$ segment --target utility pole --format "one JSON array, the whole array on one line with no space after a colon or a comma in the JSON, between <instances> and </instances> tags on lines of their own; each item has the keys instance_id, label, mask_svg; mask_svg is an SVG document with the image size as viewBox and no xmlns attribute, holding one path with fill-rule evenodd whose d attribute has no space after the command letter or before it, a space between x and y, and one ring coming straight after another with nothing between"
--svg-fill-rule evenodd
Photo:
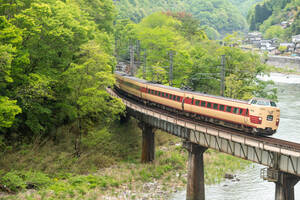
<instances>
[{"instance_id":1,"label":"utility pole","mask_svg":"<svg viewBox=\"0 0 300 200\"><path fill-rule=\"evenodd\" d=\"M225 71L226 59L225 55L222 55L221 58L221 70L220 75L221 79L220 92L221 96L224 96L225 86Z\"/></svg>"},{"instance_id":2,"label":"utility pole","mask_svg":"<svg viewBox=\"0 0 300 200\"><path fill-rule=\"evenodd\" d=\"M144 59L143 72L143 78L145 81L146 77L146 73L147 59L147 52L145 48L144 53Z\"/></svg>"},{"instance_id":3,"label":"utility pole","mask_svg":"<svg viewBox=\"0 0 300 200\"><path fill-rule=\"evenodd\" d=\"M137 63L137 69L141 68L140 67L140 41L138 40L136 41L136 45L137 59L136 57Z\"/></svg>"},{"instance_id":4,"label":"utility pole","mask_svg":"<svg viewBox=\"0 0 300 200\"><path fill-rule=\"evenodd\" d=\"M130 43L130 75L133 76L134 76L134 70L135 72L134 65L134 49L131 41Z\"/></svg>"},{"instance_id":5,"label":"utility pole","mask_svg":"<svg viewBox=\"0 0 300 200\"><path fill-rule=\"evenodd\" d=\"M170 54L170 60L169 75L169 85L172 86L173 85L172 80L173 82L173 51L170 51L169 56Z\"/></svg>"}]
</instances>

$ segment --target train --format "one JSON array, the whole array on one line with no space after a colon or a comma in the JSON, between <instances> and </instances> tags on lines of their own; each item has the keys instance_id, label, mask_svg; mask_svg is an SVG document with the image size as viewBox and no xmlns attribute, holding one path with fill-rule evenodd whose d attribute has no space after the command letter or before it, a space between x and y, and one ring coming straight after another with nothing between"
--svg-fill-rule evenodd
<instances>
[{"instance_id":1,"label":"train","mask_svg":"<svg viewBox=\"0 0 300 200\"><path fill-rule=\"evenodd\" d=\"M239 130L256 136L269 135L273 135L278 128L280 119L280 111L275 102L267 99L259 98L253 98L248 101L239 100L230 98L206 94L198 92L190 91L159 84L146 81L126 74L122 72L115 72L116 81L115 88L118 92L144 104L148 106L154 106L164 110L188 117L192 119L211 123Z\"/></svg>"}]
</instances>

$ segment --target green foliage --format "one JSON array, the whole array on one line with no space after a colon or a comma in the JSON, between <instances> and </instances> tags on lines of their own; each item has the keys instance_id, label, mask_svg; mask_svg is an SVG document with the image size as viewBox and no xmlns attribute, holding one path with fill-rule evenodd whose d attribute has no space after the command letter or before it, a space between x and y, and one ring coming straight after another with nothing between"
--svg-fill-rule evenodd
<instances>
[{"instance_id":1,"label":"green foliage","mask_svg":"<svg viewBox=\"0 0 300 200\"><path fill-rule=\"evenodd\" d=\"M83 184L84 184L88 185L88 189L92 189L97 187L99 186L103 188L105 188L109 186L115 186L115 187L119 185L118 182L111 177L105 176L97 176L90 175L86 176L76 176L69 179L68 181L70 184L71 185L77 187L75 186L80 186Z\"/></svg>"},{"instance_id":2,"label":"green foliage","mask_svg":"<svg viewBox=\"0 0 300 200\"><path fill-rule=\"evenodd\" d=\"M284 37L284 30L281 26L275 25L273 26L271 26L265 31L264 38L269 39L278 38L283 39Z\"/></svg>"},{"instance_id":3,"label":"green foliage","mask_svg":"<svg viewBox=\"0 0 300 200\"><path fill-rule=\"evenodd\" d=\"M21 113L21 111L20 107L16 105L16 101L14 100L9 100L9 98L7 97L1 97L0 95L0 129L1 131L1 127L7 128L11 127L14 121L16 115L20 113Z\"/></svg>"},{"instance_id":4,"label":"green foliage","mask_svg":"<svg viewBox=\"0 0 300 200\"><path fill-rule=\"evenodd\" d=\"M206 25L204 29L207 36L210 40L213 40L220 39L220 33L219 35L218 31L211 27L207 26Z\"/></svg>"},{"instance_id":5,"label":"green foliage","mask_svg":"<svg viewBox=\"0 0 300 200\"><path fill-rule=\"evenodd\" d=\"M201 26L206 25L213 28L223 35L227 33L231 33L234 31L240 31L245 30L247 26L246 21L244 17L239 11L239 7L234 6L231 1L227 0L209 0L211 1L203 0L170 0L172 1L162 0L157 1L155 0L139 0L133 1L121 0L116 2L120 14L118 18L125 19L129 19L137 23L141 21L145 17L155 12L162 11L180 12L184 10L185 12L190 13L197 19L200 20ZM253 4L252 0L249 4ZM237 6L241 6L234 2Z\"/></svg>"},{"instance_id":6,"label":"green foliage","mask_svg":"<svg viewBox=\"0 0 300 200\"><path fill-rule=\"evenodd\" d=\"M179 154L179 153L175 151L176 152L172 152L170 156L165 158L162 160L161 161L162 164L166 164L169 166L166 168L172 167L172 169L183 169L185 165L186 159L186 157L181 154Z\"/></svg>"},{"instance_id":7,"label":"green foliage","mask_svg":"<svg viewBox=\"0 0 300 200\"><path fill-rule=\"evenodd\" d=\"M101 30L110 33L113 31L113 21L115 18L116 13L113 1L107 0L76 0L80 6L82 10L83 10L89 14L89 15L93 20L96 24L99 30Z\"/></svg>"},{"instance_id":8,"label":"green foliage","mask_svg":"<svg viewBox=\"0 0 300 200\"><path fill-rule=\"evenodd\" d=\"M17 192L17 191L25 189L26 185L26 184L22 177L20 177L20 173L16 171L12 171L5 174L5 175L1 177L0 182L1 186L2 185L9 190L13 192Z\"/></svg>"},{"instance_id":9,"label":"green foliage","mask_svg":"<svg viewBox=\"0 0 300 200\"><path fill-rule=\"evenodd\" d=\"M160 13L155 13L144 19L141 23L136 26L134 30L138 38L141 42L142 49L152 50L147 52L147 62L149 67L147 71L147 79L158 82L168 83L169 59L170 52L172 52L174 56L174 85L180 87L181 82L186 78L183 74L188 74L189 69L188 66L191 66L190 58L187 52L190 42L184 38L178 27L182 27L182 22L175 19L167 15ZM199 36L199 32L195 32L195 35L190 35L189 39L190 38L195 38L191 40L196 40L195 36L198 41L206 37L204 33L201 33L205 36ZM141 70L139 75L141 76Z\"/></svg>"},{"instance_id":10,"label":"green foliage","mask_svg":"<svg viewBox=\"0 0 300 200\"><path fill-rule=\"evenodd\" d=\"M300 34L299 23L300 18L299 10L300 2L297 0L267 0L260 4L257 4L255 8L251 12L249 15L250 26L250 30L259 30L264 33L267 38L272 36L277 37L281 39L285 39L294 35ZM291 25L287 24L287 27L284 29L280 29L279 26L284 21L291 23Z\"/></svg>"},{"instance_id":11,"label":"green foliage","mask_svg":"<svg viewBox=\"0 0 300 200\"><path fill-rule=\"evenodd\" d=\"M31 185L29 186L32 187L36 189L39 189L47 187L51 185L52 184L52 180L45 174L41 172L29 171L26 172L25 171L23 177L27 185Z\"/></svg>"},{"instance_id":12,"label":"green foliage","mask_svg":"<svg viewBox=\"0 0 300 200\"><path fill-rule=\"evenodd\" d=\"M231 3L237 7L242 14L242 15L246 17L247 16L249 11L252 7L255 4L259 2L261 2L264 0L230 0Z\"/></svg>"},{"instance_id":13,"label":"green foliage","mask_svg":"<svg viewBox=\"0 0 300 200\"><path fill-rule=\"evenodd\" d=\"M169 79L170 54L173 53L173 86L177 87L188 86L195 90L211 94L219 95L220 87L220 65L221 55L226 55L226 88L225 95L232 98L248 100L254 96L276 99L276 91L267 86L272 86L271 82L264 83L257 78L257 76L267 73L267 69L265 65L261 63L260 55L245 52L238 48L232 47L240 43L242 39L238 37L237 33L226 36L223 41L226 46L221 46L218 42L207 40L206 35L202 32L203 37L199 37L199 32L203 31L190 22L196 22L184 13L167 13L155 13L142 20L139 24L132 26L131 33L132 39L139 39L142 50L146 50L147 56L146 79L152 81L168 85ZM143 70L140 68L137 74L138 77L142 77ZM187 27L191 27L194 31L190 31Z\"/></svg>"},{"instance_id":14,"label":"green foliage","mask_svg":"<svg viewBox=\"0 0 300 200\"><path fill-rule=\"evenodd\" d=\"M14 0L0 0L0 7L0 124L1 130L5 131L8 137L17 135L26 136L50 135L55 138L57 127L67 124L74 124L80 121L81 132L86 132L96 123L102 122L106 125L118 118L118 114L125 109L120 100L112 98L105 92L105 88L114 84L114 78L111 73L115 64L113 56L113 22L115 14L115 9L112 1L106 0L96 0L90 1L82 0L72 1L46 0L42 1Z\"/></svg>"},{"instance_id":15,"label":"green foliage","mask_svg":"<svg viewBox=\"0 0 300 200\"><path fill-rule=\"evenodd\" d=\"M278 49L279 51L284 52L287 50L287 46L279 46Z\"/></svg>"}]
</instances>

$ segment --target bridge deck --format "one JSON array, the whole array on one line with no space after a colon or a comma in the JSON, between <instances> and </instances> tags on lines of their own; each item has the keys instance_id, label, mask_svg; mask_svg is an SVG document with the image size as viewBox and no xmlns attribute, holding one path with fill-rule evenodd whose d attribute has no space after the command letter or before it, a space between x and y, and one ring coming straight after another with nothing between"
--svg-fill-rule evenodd
<instances>
[{"instance_id":1,"label":"bridge deck","mask_svg":"<svg viewBox=\"0 0 300 200\"><path fill-rule=\"evenodd\" d=\"M106 89L111 95L122 99L130 115L153 126L154 127L162 130L182 138L188 141L229 154L248 160L285 172L300 176L300 144L268 137L255 137L251 135L224 127L217 126L204 122L194 121L188 118L182 116L178 116L156 108L151 108L124 97L114 92L111 88Z\"/></svg>"}]
</instances>

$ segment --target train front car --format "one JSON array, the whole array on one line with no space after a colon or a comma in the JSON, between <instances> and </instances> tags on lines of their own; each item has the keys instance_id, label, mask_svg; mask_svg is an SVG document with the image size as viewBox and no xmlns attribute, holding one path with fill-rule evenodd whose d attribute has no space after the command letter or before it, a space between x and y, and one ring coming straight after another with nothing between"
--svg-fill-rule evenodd
<instances>
[{"instance_id":1,"label":"train front car","mask_svg":"<svg viewBox=\"0 0 300 200\"><path fill-rule=\"evenodd\" d=\"M126 75L125 73L115 72L116 82L115 86L118 91L122 93L124 93L125 92L127 96L132 98L138 101L142 101L143 97L143 93L146 88L146 84L145 86L146 81L132 77Z\"/></svg>"},{"instance_id":2,"label":"train front car","mask_svg":"<svg viewBox=\"0 0 300 200\"><path fill-rule=\"evenodd\" d=\"M250 105L249 110L249 119L248 124L252 127L256 127L252 129L255 134L267 135L271 135L275 133L278 128L279 124L280 116L280 110L277 106L276 103L270 100L259 98L252 98L249 102Z\"/></svg>"}]
</instances>

